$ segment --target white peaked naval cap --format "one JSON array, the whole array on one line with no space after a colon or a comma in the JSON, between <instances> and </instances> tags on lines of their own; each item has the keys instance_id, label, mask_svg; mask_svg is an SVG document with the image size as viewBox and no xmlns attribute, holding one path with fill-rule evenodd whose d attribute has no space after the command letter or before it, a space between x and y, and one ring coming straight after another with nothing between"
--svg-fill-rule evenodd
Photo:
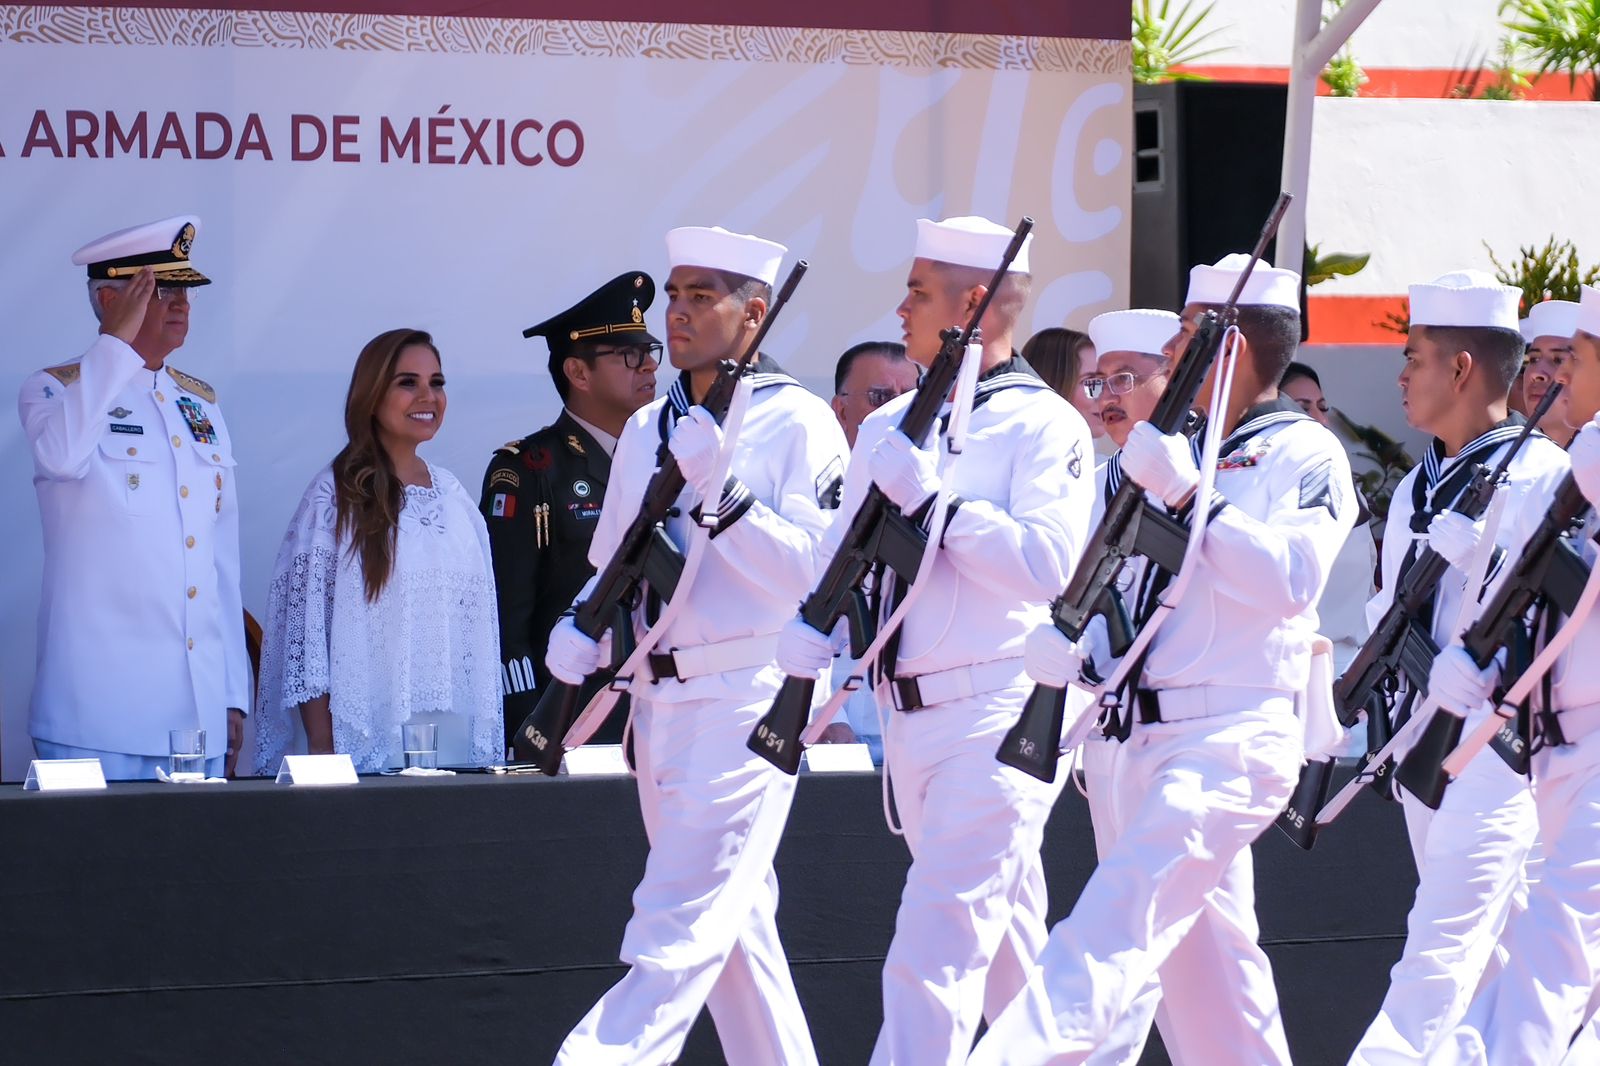
<instances>
[{"instance_id":1,"label":"white peaked naval cap","mask_svg":"<svg viewBox=\"0 0 1600 1066\"><path fill-rule=\"evenodd\" d=\"M1461 270L1444 274L1430 283L1409 286L1410 320L1412 325L1450 327L1501 328L1520 333L1519 318L1520 289L1500 283L1495 277L1483 271Z\"/></svg>"},{"instance_id":2,"label":"white peaked naval cap","mask_svg":"<svg viewBox=\"0 0 1600 1066\"><path fill-rule=\"evenodd\" d=\"M1102 313L1091 320L1088 326L1088 333L1098 354L1103 357L1107 352L1121 351L1160 355L1163 347L1180 329L1180 317L1172 312L1150 309L1133 309Z\"/></svg>"},{"instance_id":3,"label":"white peaked naval cap","mask_svg":"<svg viewBox=\"0 0 1600 1066\"><path fill-rule=\"evenodd\" d=\"M918 219L915 257L953 265L975 267L991 271L998 267L1014 235L1012 230L979 216L961 216L936 222L928 219ZM1007 272L1029 274L1029 253L1033 236L1029 234Z\"/></svg>"},{"instance_id":4,"label":"white peaked naval cap","mask_svg":"<svg viewBox=\"0 0 1600 1066\"><path fill-rule=\"evenodd\" d=\"M1576 332L1580 307L1579 303L1571 301L1550 300L1536 304L1520 324L1522 336L1526 342L1531 343L1538 337L1547 336L1569 338Z\"/></svg>"},{"instance_id":5,"label":"white peaked naval cap","mask_svg":"<svg viewBox=\"0 0 1600 1066\"><path fill-rule=\"evenodd\" d=\"M1191 268L1186 304L1222 305L1226 303L1250 259L1246 253L1230 253L1213 265L1200 264ZM1301 278L1297 272L1273 267L1263 261L1256 264L1238 300L1239 306L1275 306L1300 311L1299 287Z\"/></svg>"},{"instance_id":6,"label":"white peaked naval cap","mask_svg":"<svg viewBox=\"0 0 1600 1066\"><path fill-rule=\"evenodd\" d=\"M210 280L194 268L190 260L191 249L200 227L200 218L194 215L181 215L133 226L105 235L79 248L72 256L72 264L86 267L89 280L123 279L132 277L148 266L159 284L186 287L209 284Z\"/></svg>"},{"instance_id":7,"label":"white peaked naval cap","mask_svg":"<svg viewBox=\"0 0 1600 1066\"><path fill-rule=\"evenodd\" d=\"M775 284L783 257L788 249L783 245L753 235L734 233L720 227L681 227L668 231L666 237L670 267L695 266L727 271L759 280L770 286Z\"/></svg>"},{"instance_id":8,"label":"white peaked naval cap","mask_svg":"<svg viewBox=\"0 0 1600 1066\"><path fill-rule=\"evenodd\" d=\"M1584 285L1582 289L1580 307L1576 323L1576 331L1580 331L1596 337L1600 337L1600 287Z\"/></svg>"}]
</instances>

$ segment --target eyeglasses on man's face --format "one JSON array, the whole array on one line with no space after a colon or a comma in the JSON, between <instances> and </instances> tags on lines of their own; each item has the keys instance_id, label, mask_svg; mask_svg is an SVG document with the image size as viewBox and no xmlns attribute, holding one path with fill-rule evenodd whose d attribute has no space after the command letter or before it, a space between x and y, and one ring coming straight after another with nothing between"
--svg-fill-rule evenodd
<instances>
[{"instance_id":1,"label":"eyeglasses on man's face","mask_svg":"<svg viewBox=\"0 0 1600 1066\"><path fill-rule=\"evenodd\" d=\"M1092 400L1098 398L1103 390L1115 396L1125 395L1141 384L1163 374L1165 370L1145 375L1136 375L1131 372L1122 372L1110 375L1093 375L1085 378L1079 383L1087 397Z\"/></svg>"},{"instance_id":2,"label":"eyeglasses on man's face","mask_svg":"<svg viewBox=\"0 0 1600 1066\"><path fill-rule=\"evenodd\" d=\"M903 391L893 386L873 386L863 390L853 391L843 391L837 394L843 397L861 395L872 409L877 409L902 394Z\"/></svg>"},{"instance_id":3,"label":"eyeglasses on man's face","mask_svg":"<svg viewBox=\"0 0 1600 1066\"><path fill-rule=\"evenodd\" d=\"M663 346L659 344L629 345L610 347L597 347L590 352L591 358L599 358L609 356L619 356L627 370L638 370L643 368L647 359L653 364L659 364Z\"/></svg>"}]
</instances>

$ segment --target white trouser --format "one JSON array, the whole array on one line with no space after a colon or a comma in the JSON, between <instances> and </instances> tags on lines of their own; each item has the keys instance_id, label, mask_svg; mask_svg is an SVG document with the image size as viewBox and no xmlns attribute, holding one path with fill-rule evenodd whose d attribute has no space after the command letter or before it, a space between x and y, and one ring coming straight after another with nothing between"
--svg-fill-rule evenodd
<instances>
[{"instance_id":1,"label":"white trouser","mask_svg":"<svg viewBox=\"0 0 1600 1066\"><path fill-rule=\"evenodd\" d=\"M639 794L650 850L619 955L631 968L582 1019L563 1044L556 1062L573 1066L651 1066L675 1061L703 1005L711 1011L726 1060L729 1064L816 1064L816 1055L775 926L778 891L772 864L793 797L796 781L747 749L745 741L770 704L707 700L665 704L634 697L633 732Z\"/></svg>"},{"instance_id":2,"label":"white trouser","mask_svg":"<svg viewBox=\"0 0 1600 1066\"><path fill-rule=\"evenodd\" d=\"M1230 865L1188 934L1184 937L1088 1061L1091 1066L1121 1066L1138 1062L1154 1018L1173 1066L1203 1066L1234 1061L1271 1066L1290 1062L1271 969L1260 946L1254 900L1253 855L1247 846ZM1124 770L1123 744L1093 739L1084 745L1082 758L1098 853L1107 856L1141 806L1144 778ZM1163 998L1163 985L1173 991Z\"/></svg>"},{"instance_id":3,"label":"white trouser","mask_svg":"<svg viewBox=\"0 0 1600 1066\"><path fill-rule=\"evenodd\" d=\"M1509 933L1515 945L1501 973L1475 996L1462 1024L1429 1061L1434 1063L1551 1066L1566 1061L1576 1066L1595 1062L1593 1032L1584 1032L1584 1052L1567 1047L1593 1010L1592 996L1600 974L1600 737L1599 733L1568 747L1544 750L1534 756L1534 793L1544 860L1539 880L1530 890L1527 909L1513 920Z\"/></svg>"},{"instance_id":4,"label":"white trouser","mask_svg":"<svg viewBox=\"0 0 1600 1066\"><path fill-rule=\"evenodd\" d=\"M900 821L912 857L883 974L884 1020L871 1061L876 1066L926 1066L965 1062L981 1016L993 1018L1021 988L1047 936L1047 894L1040 853L1044 826L1067 775L1047 784L997 761L996 752L1005 734L1016 721L1029 689L1014 687L889 716L884 754Z\"/></svg>"},{"instance_id":5,"label":"white trouser","mask_svg":"<svg viewBox=\"0 0 1600 1066\"><path fill-rule=\"evenodd\" d=\"M1241 1046L1215 1039L1222 1052L1211 1063L1288 1061L1268 962L1253 940L1253 892L1247 849L1283 808L1295 786L1302 757L1301 727L1286 699L1275 699L1262 709L1161 725L1139 726L1116 754L1115 787L1123 825L1068 917L1056 926L1025 989L991 1026L968 1062L982 1066L1083 1063L1121 1034L1117 1024L1146 996L1159 971L1169 995L1179 990L1183 1021L1174 1025L1177 1033L1194 1033L1190 1018L1215 1026L1222 1019L1202 1016L1247 1002L1256 1004L1237 1032L1248 1031ZM1250 981L1249 993L1214 986ZM1241 943L1247 929L1253 942Z\"/></svg>"},{"instance_id":6,"label":"white trouser","mask_svg":"<svg viewBox=\"0 0 1600 1066\"><path fill-rule=\"evenodd\" d=\"M1379 1012L1351 1057L1351 1066L1390 1066L1420 1062L1460 1021L1491 963L1508 918L1526 899L1525 865L1537 834L1537 812L1526 779L1514 773L1494 751L1482 751L1445 790L1439 810L1433 811L1402 791L1401 798L1419 879L1402 956L1391 971L1389 988Z\"/></svg>"}]
</instances>

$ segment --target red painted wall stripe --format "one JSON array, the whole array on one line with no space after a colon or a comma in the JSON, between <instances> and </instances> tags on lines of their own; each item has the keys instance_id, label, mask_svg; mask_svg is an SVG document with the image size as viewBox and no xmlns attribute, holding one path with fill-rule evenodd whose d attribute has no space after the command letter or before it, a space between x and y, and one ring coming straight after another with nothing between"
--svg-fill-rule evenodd
<instances>
[{"instance_id":1,"label":"red painted wall stripe","mask_svg":"<svg viewBox=\"0 0 1600 1066\"><path fill-rule=\"evenodd\" d=\"M813 0L805 5L763 3L758 0L681 0L668 4L631 0L316 0L217 0L183 3L172 0L111 1L102 3L68 2L68 7L251 10L360 14L675 23L775 27L941 32L1112 40L1128 40L1132 31L1127 0L1074 0L1049 4L1032 0L990 0L986 3L953 4L940 0Z\"/></svg>"},{"instance_id":2,"label":"red painted wall stripe","mask_svg":"<svg viewBox=\"0 0 1600 1066\"><path fill-rule=\"evenodd\" d=\"M1444 69L1364 68L1369 80L1360 90L1361 97L1416 99L1438 99L1450 96L1452 88L1462 83L1471 73ZM1593 75L1583 75L1573 81L1564 74L1547 74L1531 77L1532 87L1524 93L1524 99L1535 100L1587 101L1593 99L1595 79ZM1287 84L1289 73L1288 67L1208 65L1186 69L1220 81L1273 84ZM1493 82L1493 75L1486 71L1479 80L1478 91ZM1319 96L1330 96L1329 88L1319 80L1317 90Z\"/></svg>"},{"instance_id":3,"label":"red painted wall stripe","mask_svg":"<svg viewBox=\"0 0 1600 1066\"><path fill-rule=\"evenodd\" d=\"M1307 313L1310 325L1308 344L1379 344L1399 347L1404 345L1404 335L1382 325L1389 314L1406 315L1408 311L1407 297L1400 295L1318 295L1313 291L1307 297Z\"/></svg>"}]
</instances>

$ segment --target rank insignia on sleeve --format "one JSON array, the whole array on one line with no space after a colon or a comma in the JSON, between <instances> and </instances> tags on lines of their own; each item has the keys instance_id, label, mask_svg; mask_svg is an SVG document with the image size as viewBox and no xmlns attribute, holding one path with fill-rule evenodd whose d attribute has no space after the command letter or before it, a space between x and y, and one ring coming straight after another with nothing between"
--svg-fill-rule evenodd
<instances>
[{"instance_id":1,"label":"rank insignia on sleeve","mask_svg":"<svg viewBox=\"0 0 1600 1066\"><path fill-rule=\"evenodd\" d=\"M508 469L496 469L490 473L490 487L503 484L513 489L520 488L520 478L516 472Z\"/></svg>"},{"instance_id":2,"label":"rank insignia on sleeve","mask_svg":"<svg viewBox=\"0 0 1600 1066\"><path fill-rule=\"evenodd\" d=\"M1075 479L1080 478L1082 470L1081 442L1075 442L1068 459L1067 470L1070 476Z\"/></svg>"},{"instance_id":3,"label":"rank insignia on sleeve","mask_svg":"<svg viewBox=\"0 0 1600 1066\"><path fill-rule=\"evenodd\" d=\"M837 509L842 501L843 480L844 470L841 460L836 456L831 458L815 482L816 499L819 507L825 510Z\"/></svg>"},{"instance_id":4,"label":"rank insignia on sleeve","mask_svg":"<svg viewBox=\"0 0 1600 1066\"><path fill-rule=\"evenodd\" d=\"M509 519L515 516L516 496L498 492L493 498L491 513L492 517Z\"/></svg>"},{"instance_id":5,"label":"rank insignia on sleeve","mask_svg":"<svg viewBox=\"0 0 1600 1066\"><path fill-rule=\"evenodd\" d=\"M1342 502L1338 481L1332 477L1333 463L1329 460L1301 478L1299 494L1299 505L1301 509L1312 509L1324 506L1334 518L1338 517Z\"/></svg>"}]
</instances>

